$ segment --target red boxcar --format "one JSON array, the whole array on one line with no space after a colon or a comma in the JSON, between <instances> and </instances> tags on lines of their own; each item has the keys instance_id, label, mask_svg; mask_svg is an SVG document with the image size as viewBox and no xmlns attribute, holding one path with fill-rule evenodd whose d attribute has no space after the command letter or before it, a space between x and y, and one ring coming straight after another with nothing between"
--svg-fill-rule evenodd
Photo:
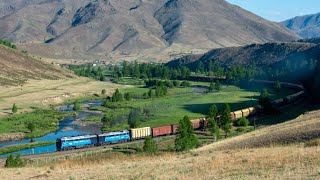
<instances>
[{"instance_id":1,"label":"red boxcar","mask_svg":"<svg viewBox=\"0 0 320 180\"><path fill-rule=\"evenodd\" d=\"M169 126L165 126L157 127L152 128L152 133L153 137L168 135L171 135L172 133L172 128L170 124Z\"/></svg>"},{"instance_id":2,"label":"red boxcar","mask_svg":"<svg viewBox=\"0 0 320 180\"><path fill-rule=\"evenodd\" d=\"M170 126L172 127L172 133L175 134L177 133L177 130L179 125L178 124L174 124Z\"/></svg>"},{"instance_id":3,"label":"red boxcar","mask_svg":"<svg viewBox=\"0 0 320 180\"><path fill-rule=\"evenodd\" d=\"M234 121L236 120L236 116L235 116L234 112L229 113L231 114L231 118L233 122Z\"/></svg>"},{"instance_id":4,"label":"red boxcar","mask_svg":"<svg viewBox=\"0 0 320 180\"><path fill-rule=\"evenodd\" d=\"M194 119L196 120L191 120L191 122L193 126L194 129L199 129L201 126L201 120L199 119Z\"/></svg>"}]
</instances>

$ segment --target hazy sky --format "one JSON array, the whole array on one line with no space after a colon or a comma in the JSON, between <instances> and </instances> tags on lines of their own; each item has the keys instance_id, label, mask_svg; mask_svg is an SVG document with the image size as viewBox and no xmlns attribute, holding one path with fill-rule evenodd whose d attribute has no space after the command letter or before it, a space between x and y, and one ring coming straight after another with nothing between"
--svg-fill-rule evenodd
<instances>
[{"instance_id":1,"label":"hazy sky","mask_svg":"<svg viewBox=\"0 0 320 180\"><path fill-rule=\"evenodd\" d=\"M265 18L266 19L277 22L289 19L293 17L298 16L309 14L319 13L320 11L320 0L226 0L231 3L239 6L256 14Z\"/></svg>"}]
</instances>

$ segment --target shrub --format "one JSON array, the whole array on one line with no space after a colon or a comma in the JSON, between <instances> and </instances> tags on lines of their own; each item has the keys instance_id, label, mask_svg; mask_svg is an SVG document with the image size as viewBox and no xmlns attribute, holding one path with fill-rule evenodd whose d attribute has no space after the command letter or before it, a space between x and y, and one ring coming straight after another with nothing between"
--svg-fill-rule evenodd
<instances>
[{"instance_id":1,"label":"shrub","mask_svg":"<svg viewBox=\"0 0 320 180\"><path fill-rule=\"evenodd\" d=\"M241 118L236 121L236 125L239 126L245 126L245 127L249 126L250 123L248 119L244 117Z\"/></svg>"},{"instance_id":2,"label":"shrub","mask_svg":"<svg viewBox=\"0 0 320 180\"><path fill-rule=\"evenodd\" d=\"M320 139L314 139L316 140L311 140L305 143L304 147L313 147L320 146Z\"/></svg>"},{"instance_id":3,"label":"shrub","mask_svg":"<svg viewBox=\"0 0 320 180\"><path fill-rule=\"evenodd\" d=\"M15 103L14 103L12 107L12 113L17 113L18 109Z\"/></svg>"},{"instance_id":4,"label":"shrub","mask_svg":"<svg viewBox=\"0 0 320 180\"><path fill-rule=\"evenodd\" d=\"M157 146L155 142L151 137L147 137L144 142L143 151L150 154L153 154L157 152Z\"/></svg>"},{"instance_id":5,"label":"shrub","mask_svg":"<svg viewBox=\"0 0 320 180\"><path fill-rule=\"evenodd\" d=\"M82 108L80 104L81 103L76 102L75 104L74 102L73 110L76 111L80 111Z\"/></svg>"},{"instance_id":6,"label":"shrub","mask_svg":"<svg viewBox=\"0 0 320 180\"><path fill-rule=\"evenodd\" d=\"M101 92L102 95L105 95L106 93L106 89L103 89Z\"/></svg>"},{"instance_id":7,"label":"shrub","mask_svg":"<svg viewBox=\"0 0 320 180\"><path fill-rule=\"evenodd\" d=\"M23 167L24 165L24 163L19 154L15 154L17 155L12 155L8 156L6 161L5 163L5 167L9 168L12 167Z\"/></svg>"}]
</instances>

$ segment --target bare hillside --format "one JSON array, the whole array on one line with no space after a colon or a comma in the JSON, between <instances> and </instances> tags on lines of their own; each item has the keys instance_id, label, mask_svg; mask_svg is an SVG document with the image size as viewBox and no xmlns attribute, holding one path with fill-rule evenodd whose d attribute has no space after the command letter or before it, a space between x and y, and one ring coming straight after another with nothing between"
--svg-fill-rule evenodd
<instances>
[{"instance_id":1,"label":"bare hillside","mask_svg":"<svg viewBox=\"0 0 320 180\"><path fill-rule=\"evenodd\" d=\"M31 57L26 54L16 50L0 45L0 85L17 85L22 83L25 81L32 79L58 79L62 78L73 77L74 75L58 66L52 65Z\"/></svg>"},{"instance_id":2,"label":"bare hillside","mask_svg":"<svg viewBox=\"0 0 320 180\"><path fill-rule=\"evenodd\" d=\"M113 0L99 0L95 1L85 0L33 0L29 1L17 0L5 0L0 2L0 37L16 42L33 53L51 57L66 58L80 58L99 57L107 59L117 58L144 57L148 55L160 56L167 55L179 55L183 53L190 53L199 50L243 45L255 43L276 42L285 42L299 39L297 35L277 23L270 22L238 7L230 4L223 0L129 0L125 1Z\"/></svg>"}]
</instances>

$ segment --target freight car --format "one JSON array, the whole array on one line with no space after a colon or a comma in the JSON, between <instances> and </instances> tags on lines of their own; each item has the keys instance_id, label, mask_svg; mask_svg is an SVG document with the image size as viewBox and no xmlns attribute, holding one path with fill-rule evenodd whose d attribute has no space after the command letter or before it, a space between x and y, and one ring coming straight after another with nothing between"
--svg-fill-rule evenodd
<instances>
[{"instance_id":1,"label":"freight car","mask_svg":"<svg viewBox=\"0 0 320 180\"><path fill-rule=\"evenodd\" d=\"M134 140L143 139L147 137L152 135L151 128L149 127L144 127L142 128L138 128L132 129L130 130L131 140Z\"/></svg>"},{"instance_id":2,"label":"freight car","mask_svg":"<svg viewBox=\"0 0 320 180\"><path fill-rule=\"evenodd\" d=\"M171 125L167 126L156 127L152 128L152 135L153 137L164 136L173 134L173 126Z\"/></svg>"}]
</instances>

